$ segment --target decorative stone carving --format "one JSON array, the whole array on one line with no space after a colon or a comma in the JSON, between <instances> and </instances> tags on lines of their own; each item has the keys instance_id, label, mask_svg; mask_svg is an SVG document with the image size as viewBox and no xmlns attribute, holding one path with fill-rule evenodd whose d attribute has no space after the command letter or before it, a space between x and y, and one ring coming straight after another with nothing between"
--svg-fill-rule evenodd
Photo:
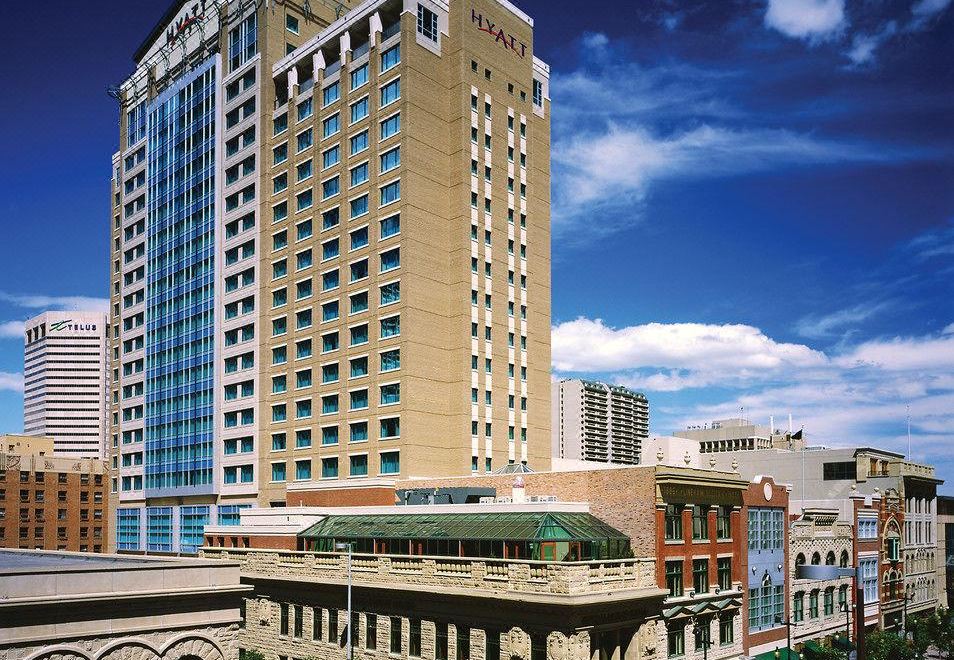
<instances>
[{"instance_id":1,"label":"decorative stone carving","mask_svg":"<svg viewBox=\"0 0 954 660\"><path fill-rule=\"evenodd\" d=\"M519 658L522 660L529 660L531 651L531 641L529 635L524 631L519 628L515 627L508 632L509 652L511 658Z\"/></svg>"},{"instance_id":2,"label":"decorative stone carving","mask_svg":"<svg viewBox=\"0 0 954 660\"><path fill-rule=\"evenodd\" d=\"M259 619L259 624L263 626L270 626L272 617L271 606L271 602L266 598L260 598L257 603L257 607Z\"/></svg>"},{"instance_id":3,"label":"decorative stone carving","mask_svg":"<svg viewBox=\"0 0 954 660\"><path fill-rule=\"evenodd\" d=\"M549 634L547 638L547 660L573 660L570 655L569 650L569 641L565 635L557 630Z\"/></svg>"},{"instance_id":4,"label":"decorative stone carving","mask_svg":"<svg viewBox=\"0 0 954 660\"><path fill-rule=\"evenodd\" d=\"M641 627L639 633L639 641L638 646L641 658L645 659L655 657L658 642L658 638L655 621L647 621Z\"/></svg>"},{"instance_id":5,"label":"decorative stone carving","mask_svg":"<svg viewBox=\"0 0 954 660\"><path fill-rule=\"evenodd\" d=\"M589 660L590 656L590 636L588 631L580 631L570 637L569 644L569 651L571 660Z\"/></svg>"}]
</instances>

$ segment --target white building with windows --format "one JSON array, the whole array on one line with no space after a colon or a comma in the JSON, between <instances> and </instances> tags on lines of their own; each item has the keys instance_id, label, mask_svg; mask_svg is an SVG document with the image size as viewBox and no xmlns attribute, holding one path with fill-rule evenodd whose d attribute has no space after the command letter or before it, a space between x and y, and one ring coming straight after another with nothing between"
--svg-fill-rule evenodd
<instances>
[{"instance_id":1,"label":"white building with windows","mask_svg":"<svg viewBox=\"0 0 954 660\"><path fill-rule=\"evenodd\" d=\"M555 385L553 393L552 433L554 458L620 464L637 464L641 462L643 443L649 439L649 403L644 395L621 386L579 379L566 379Z\"/></svg>"},{"instance_id":2,"label":"white building with windows","mask_svg":"<svg viewBox=\"0 0 954 660\"><path fill-rule=\"evenodd\" d=\"M26 322L24 333L24 434L53 437L55 454L87 458L104 458L107 421L108 359L106 343L107 322L105 313L85 311L53 311L40 314Z\"/></svg>"}]
</instances>

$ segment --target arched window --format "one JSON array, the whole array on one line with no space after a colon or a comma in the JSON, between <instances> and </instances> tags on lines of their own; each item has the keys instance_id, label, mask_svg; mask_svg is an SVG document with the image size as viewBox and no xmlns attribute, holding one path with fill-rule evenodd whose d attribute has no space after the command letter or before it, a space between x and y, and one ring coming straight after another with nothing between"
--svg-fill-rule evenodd
<instances>
[{"instance_id":1,"label":"arched window","mask_svg":"<svg viewBox=\"0 0 954 660\"><path fill-rule=\"evenodd\" d=\"M847 568L849 564L849 554L847 550L843 550L841 554L840 563L840 567Z\"/></svg>"},{"instance_id":2,"label":"arched window","mask_svg":"<svg viewBox=\"0 0 954 660\"><path fill-rule=\"evenodd\" d=\"M836 562L836 557L834 551L829 551L826 556L825 564L827 565L834 566Z\"/></svg>"},{"instance_id":3,"label":"arched window","mask_svg":"<svg viewBox=\"0 0 954 660\"><path fill-rule=\"evenodd\" d=\"M820 553L816 551L812 554L811 563L813 565L819 565L821 562L821 557Z\"/></svg>"},{"instance_id":4,"label":"arched window","mask_svg":"<svg viewBox=\"0 0 954 660\"><path fill-rule=\"evenodd\" d=\"M795 561L795 565L797 566L804 565L806 561L805 559L805 555L802 553L798 553L796 556Z\"/></svg>"}]
</instances>

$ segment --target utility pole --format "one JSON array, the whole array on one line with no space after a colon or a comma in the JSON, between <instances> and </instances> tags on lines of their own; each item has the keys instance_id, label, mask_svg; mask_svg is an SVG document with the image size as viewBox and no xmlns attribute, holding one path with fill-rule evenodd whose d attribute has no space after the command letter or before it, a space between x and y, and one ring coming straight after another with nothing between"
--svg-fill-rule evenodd
<instances>
[{"instance_id":1,"label":"utility pole","mask_svg":"<svg viewBox=\"0 0 954 660\"><path fill-rule=\"evenodd\" d=\"M354 632L352 629L353 622L352 605L352 543L335 543L335 550L342 550L347 549L347 619L346 660L353 660L353 649L352 640Z\"/></svg>"}]
</instances>

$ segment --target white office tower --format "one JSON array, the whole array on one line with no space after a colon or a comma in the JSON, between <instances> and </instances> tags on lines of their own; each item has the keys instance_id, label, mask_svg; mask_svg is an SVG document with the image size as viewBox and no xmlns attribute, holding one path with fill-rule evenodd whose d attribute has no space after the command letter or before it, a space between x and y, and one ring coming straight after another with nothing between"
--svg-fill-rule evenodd
<instances>
[{"instance_id":1,"label":"white office tower","mask_svg":"<svg viewBox=\"0 0 954 660\"><path fill-rule=\"evenodd\" d=\"M649 405L646 397L625 387L578 379L562 380L554 390L552 435L553 439L552 456L567 459L622 464L639 464L643 441L649 437Z\"/></svg>"},{"instance_id":2,"label":"white office tower","mask_svg":"<svg viewBox=\"0 0 954 660\"><path fill-rule=\"evenodd\" d=\"M108 362L106 343L107 322L105 312L46 312L26 321L25 328L24 376L24 434L47 436L54 438L54 453L59 455L104 458L107 417Z\"/></svg>"}]
</instances>

